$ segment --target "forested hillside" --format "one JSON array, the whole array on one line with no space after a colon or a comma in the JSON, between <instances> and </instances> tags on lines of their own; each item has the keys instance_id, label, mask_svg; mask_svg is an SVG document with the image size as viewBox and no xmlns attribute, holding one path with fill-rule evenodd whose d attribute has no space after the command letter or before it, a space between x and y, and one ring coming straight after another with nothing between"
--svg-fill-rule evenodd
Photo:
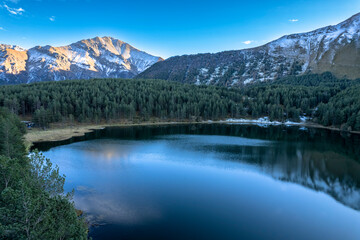
<instances>
[{"instance_id":1,"label":"forested hillside","mask_svg":"<svg viewBox=\"0 0 360 240\"><path fill-rule=\"evenodd\" d=\"M50 160L46 159L42 155L37 152L27 156L23 142L24 126L15 115L4 109L0 109L0 208L0 239L87 239L87 227L83 219L78 217L71 201L71 194L64 194L63 188L65 178L59 174L59 169L52 167Z\"/></svg>"},{"instance_id":2,"label":"forested hillside","mask_svg":"<svg viewBox=\"0 0 360 240\"><path fill-rule=\"evenodd\" d=\"M56 122L64 119L74 119L80 122L98 122L102 120L148 120L153 117L166 120L185 120L190 118L207 119L221 119L229 116L238 117L246 114L245 110L242 105L244 101L243 96L240 90L229 90L225 88L211 87L206 86L200 87L161 80L137 80L115 79L99 79L86 81L71 81L39 83L27 85L18 85L2 87L0 91L0 105L5 106L14 113L23 116L32 115L35 122L42 125L49 122Z\"/></svg>"},{"instance_id":3,"label":"forested hillside","mask_svg":"<svg viewBox=\"0 0 360 240\"><path fill-rule=\"evenodd\" d=\"M267 82L253 85L244 89L244 94L258 100L257 102L263 106L267 106L267 110L262 109L258 110L263 113L267 111L269 116L275 119L281 119L281 113L278 109L288 109L284 114L285 117L292 117L294 113L310 117L312 122L321 124L325 126L332 126L340 128L343 130L360 130L360 79L354 80L342 79L338 79L328 72L321 74L313 74L294 77L283 78L275 83Z\"/></svg>"},{"instance_id":4,"label":"forested hillside","mask_svg":"<svg viewBox=\"0 0 360 240\"><path fill-rule=\"evenodd\" d=\"M360 130L360 80L337 79L331 73L324 73L285 78L274 83L268 82L250 85L242 89L238 89L210 86L197 86L162 80L99 79L84 81L71 81L39 83L26 85L5 86L0 89L0 104L21 117L31 117L37 126L45 128L52 122L64 122L73 121L95 123L102 121L127 121L136 122L153 120L172 121L188 121L219 120L229 118L255 118L267 116L272 120L285 121L289 120L298 121L301 116L309 117L314 122L329 126L340 127L344 130Z\"/></svg>"}]
</instances>

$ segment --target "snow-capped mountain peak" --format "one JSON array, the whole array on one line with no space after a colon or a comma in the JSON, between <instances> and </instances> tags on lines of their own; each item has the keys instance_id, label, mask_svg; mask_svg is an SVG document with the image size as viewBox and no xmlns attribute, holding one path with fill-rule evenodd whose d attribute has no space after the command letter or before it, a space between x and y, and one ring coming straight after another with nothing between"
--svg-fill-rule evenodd
<instances>
[{"instance_id":1,"label":"snow-capped mountain peak","mask_svg":"<svg viewBox=\"0 0 360 240\"><path fill-rule=\"evenodd\" d=\"M5 45L0 45L0 82L5 83L13 83L45 81L71 79L108 78L131 78L143 71L155 63L164 59L153 56L145 52L141 51L122 41L111 37L94 37L96 38L82 40L67 46L58 47L48 46L37 46L28 50L23 49L17 46Z\"/></svg>"}]
</instances>

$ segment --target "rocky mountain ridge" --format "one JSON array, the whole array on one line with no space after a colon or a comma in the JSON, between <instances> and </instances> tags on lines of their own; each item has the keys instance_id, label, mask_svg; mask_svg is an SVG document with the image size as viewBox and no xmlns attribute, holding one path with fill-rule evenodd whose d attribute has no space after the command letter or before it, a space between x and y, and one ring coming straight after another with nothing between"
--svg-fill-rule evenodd
<instances>
[{"instance_id":1,"label":"rocky mountain ridge","mask_svg":"<svg viewBox=\"0 0 360 240\"><path fill-rule=\"evenodd\" d=\"M68 79L110 78L132 78L158 61L163 61L162 58L153 56L145 52L141 51L122 41L109 37L97 38L83 40L64 47L38 46L27 50L18 46L1 44L0 47L0 83L4 84L29 83L43 81L56 81Z\"/></svg>"},{"instance_id":2,"label":"rocky mountain ridge","mask_svg":"<svg viewBox=\"0 0 360 240\"><path fill-rule=\"evenodd\" d=\"M322 28L306 33L295 34L284 36L274 41L259 47L248 49L222 52L213 54L202 54L178 56L170 58L165 61L156 64L139 75L138 78L145 78L164 79L197 84L228 86L241 86L249 83L263 81L274 80L291 75L299 75L309 73L320 73L328 71L341 78L345 77L351 79L360 78L360 13L359 13L337 25Z\"/></svg>"}]
</instances>

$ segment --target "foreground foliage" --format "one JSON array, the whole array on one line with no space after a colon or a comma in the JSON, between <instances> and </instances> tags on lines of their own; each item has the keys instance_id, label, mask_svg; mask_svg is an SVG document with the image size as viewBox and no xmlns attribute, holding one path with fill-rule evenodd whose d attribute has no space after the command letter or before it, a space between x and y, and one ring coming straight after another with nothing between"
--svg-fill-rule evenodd
<instances>
[{"instance_id":1,"label":"foreground foliage","mask_svg":"<svg viewBox=\"0 0 360 240\"><path fill-rule=\"evenodd\" d=\"M65 194L63 189L65 178L59 174L59 169L52 166L50 160L45 158L42 154L35 152L26 157L25 149L22 138L24 131L24 127L15 116L4 110L0 110L0 136L7 136L1 138L0 151L0 239L87 239L87 226L82 218L78 218L73 204L71 201L72 194Z\"/></svg>"},{"instance_id":2,"label":"foreground foliage","mask_svg":"<svg viewBox=\"0 0 360 240\"><path fill-rule=\"evenodd\" d=\"M337 79L330 73L314 74L297 77L289 77L272 82L247 85L240 89L209 86L198 86L162 80L114 79L100 79L77 81L48 82L25 85L5 86L0 89L0 106L4 106L12 112L25 117L31 116L36 125L46 129L51 122L71 122L75 121L97 123L102 120L110 121L115 120L146 121L152 118L156 118L167 121L174 121L190 120L194 121L207 120L216 120L228 118L255 118L267 116L272 120L285 121L289 120L299 121L301 116L306 116L323 125L340 127L345 130L360 130L360 106L359 102L360 80Z\"/></svg>"}]
</instances>

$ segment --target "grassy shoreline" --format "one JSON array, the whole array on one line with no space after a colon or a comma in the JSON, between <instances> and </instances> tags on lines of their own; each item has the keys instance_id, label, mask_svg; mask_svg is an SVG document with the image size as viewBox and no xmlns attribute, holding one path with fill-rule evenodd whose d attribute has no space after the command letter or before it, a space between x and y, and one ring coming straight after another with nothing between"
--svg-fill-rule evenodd
<instances>
[{"instance_id":1,"label":"grassy shoreline","mask_svg":"<svg viewBox=\"0 0 360 240\"><path fill-rule=\"evenodd\" d=\"M170 122L150 122L132 123L128 122L114 123L84 124L78 124L71 126L70 125L64 126L59 124L55 124L51 125L49 129L45 130L39 129L37 128L29 129L25 135L26 146L30 147L34 142L39 142L58 141L67 140L73 137L82 136L90 132L108 127L121 127L144 126L168 125L191 124L211 124L216 123L231 124L231 123L235 124L238 122L224 121L210 121L194 122L190 121L186 122L176 122L172 121ZM288 125L313 128L324 129L341 132L340 128L331 127L327 127L316 123L306 122L308 123L286 124ZM242 122L241 124L255 125L258 124L250 121L248 122ZM360 134L360 131L344 131L347 133Z\"/></svg>"},{"instance_id":2,"label":"grassy shoreline","mask_svg":"<svg viewBox=\"0 0 360 240\"><path fill-rule=\"evenodd\" d=\"M65 126L58 124L52 124L49 129L44 130L36 128L29 129L25 135L25 141L27 146L31 146L35 142L39 142L58 141L67 140L73 137L82 136L90 132L108 127L122 127L143 126L170 125L187 124L206 123L204 122L192 122L152 122L130 123L123 123L125 122L117 123L110 123L88 124L78 124L71 126L69 125Z\"/></svg>"}]
</instances>

